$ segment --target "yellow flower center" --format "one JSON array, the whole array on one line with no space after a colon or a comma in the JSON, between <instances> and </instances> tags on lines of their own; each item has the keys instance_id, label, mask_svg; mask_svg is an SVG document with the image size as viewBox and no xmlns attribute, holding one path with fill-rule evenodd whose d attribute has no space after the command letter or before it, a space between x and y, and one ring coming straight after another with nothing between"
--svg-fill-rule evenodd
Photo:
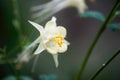
<instances>
[{"instance_id":1,"label":"yellow flower center","mask_svg":"<svg viewBox=\"0 0 120 80\"><path fill-rule=\"evenodd\" d=\"M64 38L63 36L59 35L55 36L54 35L53 39L55 43L59 45L59 47L62 47L63 42Z\"/></svg>"}]
</instances>

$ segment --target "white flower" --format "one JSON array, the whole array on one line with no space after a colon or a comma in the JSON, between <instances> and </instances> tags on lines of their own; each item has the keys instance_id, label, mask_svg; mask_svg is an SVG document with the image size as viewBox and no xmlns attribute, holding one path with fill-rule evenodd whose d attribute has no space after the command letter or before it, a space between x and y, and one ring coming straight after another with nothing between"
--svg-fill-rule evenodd
<instances>
[{"instance_id":1,"label":"white flower","mask_svg":"<svg viewBox=\"0 0 120 80\"><path fill-rule=\"evenodd\" d=\"M78 9L79 13L84 13L84 12L87 8L87 6L85 2L85 0L53 0L45 4L33 7L32 10L32 11L36 12L33 14L33 18L36 18L39 22L39 18L43 18L41 19L43 20L49 17L55 13L65 8L70 7L74 7ZM43 16L45 17L42 17Z\"/></svg>"},{"instance_id":2,"label":"white flower","mask_svg":"<svg viewBox=\"0 0 120 80\"><path fill-rule=\"evenodd\" d=\"M45 50L46 50L51 54L52 54L57 68L58 66L58 53L64 53L67 49L69 44L70 43L65 40L66 34L67 33L65 28L62 26L57 26L56 23L56 18L54 17L52 17L52 19L46 23L45 28L44 28L40 25L34 22L30 21L28 22L30 23L40 32L40 36L29 46L31 47L37 44L38 42L39 44L39 45L37 49L35 50L34 54L38 54Z\"/></svg>"}]
</instances>

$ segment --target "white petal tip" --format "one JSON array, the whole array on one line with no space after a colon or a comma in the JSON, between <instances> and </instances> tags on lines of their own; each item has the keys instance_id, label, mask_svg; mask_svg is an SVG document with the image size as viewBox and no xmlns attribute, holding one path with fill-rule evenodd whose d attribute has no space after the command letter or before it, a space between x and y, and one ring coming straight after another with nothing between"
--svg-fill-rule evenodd
<instances>
[{"instance_id":1,"label":"white petal tip","mask_svg":"<svg viewBox=\"0 0 120 80\"><path fill-rule=\"evenodd\" d=\"M36 52L35 51L34 55L40 54Z\"/></svg>"},{"instance_id":2,"label":"white petal tip","mask_svg":"<svg viewBox=\"0 0 120 80\"><path fill-rule=\"evenodd\" d=\"M59 65L54 66L57 68L58 68Z\"/></svg>"},{"instance_id":3,"label":"white petal tip","mask_svg":"<svg viewBox=\"0 0 120 80\"><path fill-rule=\"evenodd\" d=\"M28 22L34 26L34 24L37 24L35 22L28 20Z\"/></svg>"},{"instance_id":4,"label":"white petal tip","mask_svg":"<svg viewBox=\"0 0 120 80\"><path fill-rule=\"evenodd\" d=\"M43 30L43 27L40 25L36 23L29 20L27 21L31 24L40 32Z\"/></svg>"},{"instance_id":5,"label":"white petal tip","mask_svg":"<svg viewBox=\"0 0 120 80\"><path fill-rule=\"evenodd\" d=\"M53 16L52 19L52 21L56 22L54 21L56 21L56 17Z\"/></svg>"},{"instance_id":6,"label":"white petal tip","mask_svg":"<svg viewBox=\"0 0 120 80\"><path fill-rule=\"evenodd\" d=\"M32 24L32 21L28 20L28 22Z\"/></svg>"}]
</instances>

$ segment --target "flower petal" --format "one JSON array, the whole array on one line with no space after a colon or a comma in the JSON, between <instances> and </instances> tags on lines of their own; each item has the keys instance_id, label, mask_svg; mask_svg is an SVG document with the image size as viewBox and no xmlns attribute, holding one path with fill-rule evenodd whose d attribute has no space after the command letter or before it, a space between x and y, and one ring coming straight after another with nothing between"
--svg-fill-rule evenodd
<instances>
[{"instance_id":1,"label":"flower petal","mask_svg":"<svg viewBox=\"0 0 120 80\"><path fill-rule=\"evenodd\" d=\"M22 63L23 62L28 62L32 57L31 52L33 51L31 50L23 50L25 51L21 52L21 55L20 53L15 61L16 62Z\"/></svg>"},{"instance_id":2,"label":"flower petal","mask_svg":"<svg viewBox=\"0 0 120 80\"><path fill-rule=\"evenodd\" d=\"M51 20L51 21L56 22L56 17L53 16Z\"/></svg>"},{"instance_id":3,"label":"flower petal","mask_svg":"<svg viewBox=\"0 0 120 80\"><path fill-rule=\"evenodd\" d=\"M50 48L46 48L49 53L53 54L57 54L57 51L54 49Z\"/></svg>"},{"instance_id":4,"label":"flower petal","mask_svg":"<svg viewBox=\"0 0 120 80\"><path fill-rule=\"evenodd\" d=\"M34 54L37 55L35 54L39 54L44 50L46 49L44 47L41 43L35 51Z\"/></svg>"},{"instance_id":5,"label":"flower petal","mask_svg":"<svg viewBox=\"0 0 120 80\"><path fill-rule=\"evenodd\" d=\"M40 39L40 37L39 37L34 41L29 45L29 46L24 49L18 57L15 62L28 62L31 57L32 57L31 53L33 52L33 48L34 49L36 44L39 43Z\"/></svg>"},{"instance_id":6,"label":"flower petal","mask_svg":"<svg viewBox=\"0 0 120 80\"><path fill-rule=\"evenodd\" d=\"M50 41L46 43L46 48L49 53L53 54L57 54L58 52L58 46L54 43L56 42Z\"/></svg>"},{"instance_id":7,"label":"flower petal","mask_svg":"<svg viewBox=\"0 0 120 80\"><path fill-rule=\"evenodd\" d=\"M66 40L64 40L64 43L67 45L71 45L69 44L71 43Z\"/></svg>"},{"instance_id":8,"label":"flower petal","mask_svg":"<svg viewBox=\"0 0 120 80\"><path fill-rule=\"evenodd\" d=\"M46 23L45 28L46 29L48 29L56 27L56 18L54 17L52 17L52 19Z\"/></svg>"},{"instance_id":9,"label":"flower petal","mask_svg":"<svg viewBox=\"0 0 120 80\"><path fill-rule=\"evenodd\" d=\"M64 37L65 37L67 33L66 29L62 26L58 26L57 29L58 34L63 36Z\"/></svg>"},{"instance_id":10,"label":"flower petal","mask_svg":"<svg viewBox=\"0 0 120 80\"><path fill-rule=\"evenodd\" d=\"M33 47L38 43L39 43L40 40L41 42L41 37L39 37L31 43L27 48L27 49Z\"/></svg>"},{"instance_id":11,"label":"flower petal","mask_svg":"<svg viewBox=\"0 0 120 80\"><path fill-rule=\"evenodd\" d=\"M59 65L58 58L58 54L54 54L53 56L52 54L55 64L55 66L58 67Z\"/></svg>"},{"instance_id":12,"label":"flower petal","mask_svg":"<svg viewBox=\"0 0 120 80\"><path fill-rule=\"evenodd\" d=\"M59 47L59 51L57 52L64 53L66 51L67 51L68 46L66 46L68 45L64 43L62 46L63 47Z\"/></svg>"},{"instance_id":13,"label":"flower petal","mask_svg":"<svg viewBox=\"0 0 120 80\"><path fill-rule=\"evenodd\" d=\"M43 30L43 27L40 25L34 22L30 21L27 21L31 24L40 32Z\"/></svg>"},{"instance_id":14,"label":"flower petal","mask_svg":"<svg viewBox=\"0 0 120 80\"><path fill-rule=\"evenodd\" d=\"M57 27L50 27L52 28L48 28L44 30L44 38L49 40L49 39L57 34L58 34Z\"/></svg>"}]
</instances>

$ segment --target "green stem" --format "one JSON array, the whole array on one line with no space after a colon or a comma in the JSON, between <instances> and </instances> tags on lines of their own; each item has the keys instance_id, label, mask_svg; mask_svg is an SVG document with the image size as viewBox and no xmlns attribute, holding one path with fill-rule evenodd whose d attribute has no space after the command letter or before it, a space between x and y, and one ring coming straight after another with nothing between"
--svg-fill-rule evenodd
<instances>
[{"instance_id":1,"label":"green stem","mask_svg":"<svg viewBox=\"0 0 120 80\"><path fill-rule=\"evenodd\" d=\"M104 62L101 68L90 78L90 80L94 80L100 73L100 71L101 73L106 66L107 68L107 66L113 59L119 55L120 51L120 48L116 53L115 51L115 55L114 53L105 63Z\"/></svg>"},{"instance_id":2,"label":"green stem","mask_svg":"<svg viewBox=\"0 0 120 80\"><path fill-rule=\"evenodd\" d=\"M88 52L87 52L82 64L80 69L79 70L79 71L75 80L80 80L80 78L84 70L90 56L97 42L102 34L105 30L107 25L111 20L114 15L115 11L116 11L120 4L120 1L118 0L117 0L115 4L109 14L105 21L102 25L95 37L91 45L88 50Z\"/></svg>"}]
</instances>

